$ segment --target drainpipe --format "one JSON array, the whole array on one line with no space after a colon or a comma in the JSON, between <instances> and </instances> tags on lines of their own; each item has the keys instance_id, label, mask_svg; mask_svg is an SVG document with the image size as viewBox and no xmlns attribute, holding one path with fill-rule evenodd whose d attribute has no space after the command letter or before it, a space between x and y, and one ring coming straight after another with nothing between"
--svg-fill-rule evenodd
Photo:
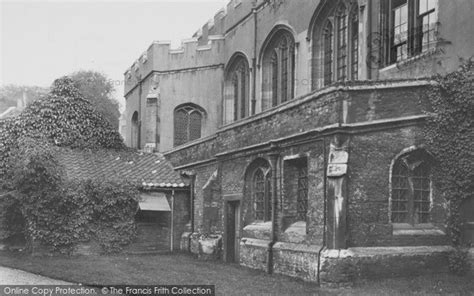
<instances>
[{"instance_id":1,"label":"drainpipe","mask_svg":"<svg viewBox=\"0 0 474 296\"><path fill-rule=\"evenodd\" d=\"M196 175L193 173L194 174L190 175L191 179L190 190L190 210L191 228L191 233L194 233L195 229L194 216L194 208L195 190L195 185Z\"/></svg>"},{"instance_id":2,"label":"drainpipe","mask_svg":"<svg viewBox=\"0 0 474 296\"><path fill-rule=\"evenodd\" d=\"M324 193L323 206L324 209L323 214L323 240L322 245L319 251L318 252L318 259L317 280L317 284L320 285L321 260L321 256L323 251L326 247L326 229L327 225L326 221L327 217L327 183L327 149L326 144L327 146L326 140L327 139L323 138L323 144L324 166L324 176L323 181L324 179L323 186Z\"/></svg>"},{"instance_id":3,"label":"drainpipe","mask_svg":"<svg viewBox=\"0 0 474 296\"><path fill-rule=\"evenodd\" d=\"M171 201L171 225L170 236L171 234L170 243L170 249L172 253L174 250L174 204L175 192L176 191L172 190Z\"/></svg>"},{"instance_id":4,"label":"drainpipe","mask_svg":"<svg viewBox=\"0 0 474 296\"><path fill-rule=\"evenodd\" d=\"M273 272L273 247L277 240L277 209L278 205L277 196L277 162L279 155L277 150L277 146L273 143L271 145L271 151L269 154L270 162L272 169L272 196L271 200L272 204L271 223L271 239L268 250L267 265L267 273L272 274Z\"/></svg>"}]
</instances>

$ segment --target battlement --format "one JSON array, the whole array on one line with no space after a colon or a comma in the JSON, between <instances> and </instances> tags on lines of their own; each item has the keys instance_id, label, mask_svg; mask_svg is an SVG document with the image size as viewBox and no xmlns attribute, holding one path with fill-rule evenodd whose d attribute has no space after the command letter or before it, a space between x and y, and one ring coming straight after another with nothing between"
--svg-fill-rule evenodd
<instances>
[{"instance_id":1,"label":"battlement","mask_svg":"<svg viewBox=\"0 0 474 296\"><path fill-rule=\"evenodd\" d=\"M225 32L251 13L254 8L264 3L267 0L230 0L226 6L215 13L214 17L202 26L191 38L182 40L180 48L171 48L171 41L154 41L149 47L132 65L124 74L125 78L125 93L136 85L138 81L153 71L175 71L219 64L223 63L224 38Z\"/></svg>"},{"instance_id":2,"label":"battlement","mask_svg":"<svg viewBox=\"0 0 474 296\"><path fill-rule=\"evenodd\" d=\"M125 93L131 89L142 79L148 75L151 71L166 72L179 71L215 65L223 63L224 37L221 35L212 35L207 38L208 40L206 44L199 44L198 38L191 38L182 40L180 48L172 48L170 41L154 41L142 55L128 68L124 74L125 78Z\"/></svg>"}]
</instances>

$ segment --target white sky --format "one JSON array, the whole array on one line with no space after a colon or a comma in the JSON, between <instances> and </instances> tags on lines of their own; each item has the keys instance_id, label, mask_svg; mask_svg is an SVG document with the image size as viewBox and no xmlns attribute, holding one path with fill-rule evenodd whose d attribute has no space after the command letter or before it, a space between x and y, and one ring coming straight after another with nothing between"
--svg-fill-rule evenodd
<instances>
[{"instance_id":1,"label":"white sky","mask_svg":"<svg viewBox=\"0 0 474 296\"><path fill-rule=\"evenodd\" d=\"M176 48L182 39L188 39L220 9L225 6L228 0L178 0L128 1L8 1L0 0L0 85L9 84L40 86L50 86L54 79L79 70L95 70L105 74L116 83L115 97L123 104L123 73L148 47L155 40L170 40Z\"/></svg>"}]
</instances>

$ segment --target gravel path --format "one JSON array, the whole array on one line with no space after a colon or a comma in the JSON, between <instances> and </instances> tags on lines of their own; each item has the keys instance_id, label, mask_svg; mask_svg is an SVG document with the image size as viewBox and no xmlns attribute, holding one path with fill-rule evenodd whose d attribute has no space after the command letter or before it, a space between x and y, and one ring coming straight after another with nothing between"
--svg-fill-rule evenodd
<instances>
[{"instance_id":1,"label":"gravel path","mask_svg":"<svg viewBox=\"0 0 474 296\"><path fill-rule=\"evenodd\" d=\"M23 271L4 267L0 267L0 284L5 285L66 285L71 283L66 282L49 278Z\"/></svg>"}]
</instances>

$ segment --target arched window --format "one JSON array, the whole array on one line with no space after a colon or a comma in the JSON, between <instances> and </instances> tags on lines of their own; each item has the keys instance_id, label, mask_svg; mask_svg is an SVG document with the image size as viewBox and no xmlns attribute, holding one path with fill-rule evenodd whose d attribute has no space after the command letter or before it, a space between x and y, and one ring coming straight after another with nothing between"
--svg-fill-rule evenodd
<instances>
[{"instance_id":1,"label":"arched window","mask_svg":"<svg viewBox=\"0 0 474 296\"><path fill-rule=\"evenodd\" d=\"M226 74L226 84L224 108L224 125L246 117L249 115L250 111L249 90L250 92L249 81L249 68L248 63L245 57L241 55L237 55L230 64Z\"/></svg>"},{"instance_id":2,"label":"arched window","mask_svg":"<svg viewBox=\"0 0 474 296\"><path fill-rule=\"evenodd\" d=\"M351 33L350 32L351 58L350 56L351 62L351 80L358 80L358 64L359 60L358 58L359 52L358 54L359 44L359 19L357 7L358 6L354 5L351 11L350 18L351 23L350 27Z\"/></svg>"},{"instance_id":3,"label":"arched window","mask_svg":"<svg viewBox=\"0 0 474 296\"><path fill-rule=\"evenodd\" d=\"M200 138L202 128L204 111L196 106L192 105L185 105L175 109L174 116L174 146L178 146L183 144Z\"/></svg>"},{"instance_id":4,"label":"arched window","mask_svg":"<svg viewBox=\"0 0 474 296\"><path fill-rule=\"evenodd\" d=\"M295 43L293 35L287 29L281 29L275 33L265 48L263 58L263 94L262 110L264 110L282 103L291 99L294 97L294 87L295 55Z\"/></svg>"},{"instance_id":5,"label":"arched window","mask_svg":"<svg viewBox=\"0 0 474 296\"><path fill-rule=\"evenodd\" d=\"M391 187L391 219L392 223L407 223L412 225L417 224L430 223L431 193L431 186L429 157L425 151L420 149L403 155L397 158L394 163L392 168Z\"/></svg>"},{"instance_id":6,"label":"arched window","mask_svg":"<svg viewBox=\"0 0 474 296\"><path fill-rule=\"evenodd\" d=\"M347 57L348 53L347 50L348 46L347 42L348 38L347 17L347 13L345 5L341 4L338 9L337 16L337 78L336 76L337 81L345 81L347 76Z\"/></svg>"},{"instance_id":7,"label":"arched window","mask_svg":"<svg viewBox=\"0 0 474 296\"><path fill-rule=\"evenodd\" d=\"M265 172L264 168L258 168L255 172L253 178L252 191L254 207L255 220L262 221L267 221L271 220L271 172L268 168Z\"/></svg>"},{"instance_id":8,"label":"arched window","mask_svg":"<svg viewBox=\"0 0 474 296\"><path fill-rule=\"evenodd\" d=\"M324 33L324 85L328 85L332 83L332 78L333 74L332 70L333 66L333 28L331 22L328 22Z\"/></svg>"},{"instance_id":9,"label":"arched window","mask_svg":"<svg viewBox=\"0 0 474 296\"><path fill-rule=\"evenodd\" d=\"M130 144L131 148L140 149L140 142L139 144L140 138L139 134L140 132L138 114L138 112L137 111L133 113L131 121L131 137Z\"/></svg>"},{"instance_id":10,"label":"arched window","mask_svg":"<svg viewBox=\"0 0 474 296\"><path fill-rule=\"evenodd\" d=\"M358 5L348 0L341 0L337 1L328 1L326 5L332 5L332 8L325 9L324 15L321 15L315 22L312 33L313 43L312 74L312 86L314 90L331 84L337 82L358 79L359 67L358 69L359 41L358 37L359 26Z\"/></svg>"}]
</instances>

